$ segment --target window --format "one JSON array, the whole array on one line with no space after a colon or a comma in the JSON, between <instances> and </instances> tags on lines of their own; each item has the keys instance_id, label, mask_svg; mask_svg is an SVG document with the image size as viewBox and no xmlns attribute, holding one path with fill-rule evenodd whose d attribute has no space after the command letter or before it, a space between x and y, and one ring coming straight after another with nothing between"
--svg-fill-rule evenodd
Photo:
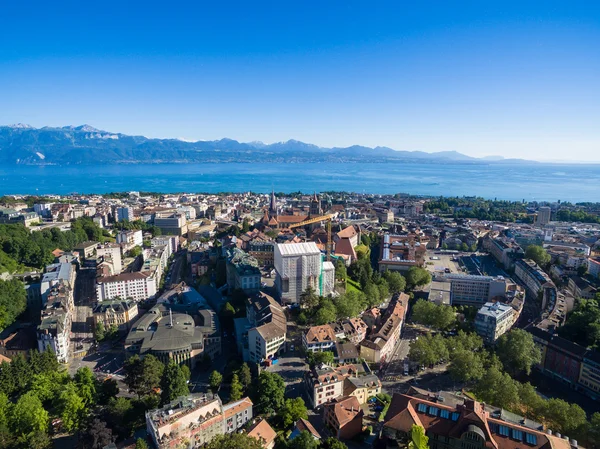
<instances>
[{"instance_id":1,"label":"window","mask_svg":"<svg viewBox=\"0 0 600 449\"><path fill-rule=\"evenodd\" d=\"M510 430L507 426L501 425L499 425L499 429L498 433L503 436L509 436L509 430Z\"/></svg>"},{"instance_id":2,"label":"window","mask_svg":"<svg viewBox=\"0 0 600 449\"><path fill-rule=\"evenodd\" d=\"M448 410L444 410L442 409L440 413L440 417L442 418L449 419L450 417L450 412Z\"/></svg>"},{"instance_id":3,"label":"window","mask_svg":"<svg viewBox=\"0 0 600 449\"><path fill-rule=\"evenodd\" d=\"M433 416L437 416L439 411L440 410L436 407L430 406L428 412L429 415Z\"/></svg>"},{"instance_id":4,"label":"window","mask_svg":"<svg viewBox=\"0 0 600 449\"><path fill-rule=\"evenodd\" d=\"M536 445L537 445L537 436L527 433L525 435L525 440L527 444Z\"/></svg>"},{"instance_id":5,"label":"window","mask_svg":"<svg viewBox=\"0 0 600 449\"><path fill-rule=\"evenodd\" d=\"M460 415L461 414L457 412L453 412L451 418L452 421L458 421L458 419Z\"/></svg>"},{"instance_id":6,"label":"window","mask_svg":"<svg viewBox=\"0 0 600 449\"><path fill-rule=\"evenodd\" d=\"M512 429L512 439L516 440L517 441L522 441L523 437L523 432L519 430L515 429Z\"/></svg>"},{"instance_id":7,"label":"window","mask_svg":"<svg viewBox=\"0 0 600 449\"><path fill-rule=\"evenodd\" d=\"M419 403L417 407L417 411L420 412L425 413L427 410L427 406L425 404Z\"/></svg>"}]
</instances>

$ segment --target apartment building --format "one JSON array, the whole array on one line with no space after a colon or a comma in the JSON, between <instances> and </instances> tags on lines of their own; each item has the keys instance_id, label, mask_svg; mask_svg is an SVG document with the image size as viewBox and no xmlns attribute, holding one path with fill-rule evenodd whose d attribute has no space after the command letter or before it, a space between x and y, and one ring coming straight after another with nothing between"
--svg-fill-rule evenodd
<instances>
[{"instance_id":1,"label":"apartment building","mask_svg":"<svg viewBox=\"0 0 600 449\"><path fill-rule=\"evenodd\" d=\"M274 263L276 272L275 287L283 304L298 304L300 300L300 295L310 287L319 295L325 296L333 292L334 280L334 268L332 262L324 262L320 251L315 242L308 242L304 243L298 243L276 244L274 250Z\"/></svg>"},{"instance_id":2,"label":"apartment building","mask_svg":"<svg viewBox=\"0 0 600 449\"><path fill-rule=\"evenodd\" d=\"M494 238L489 234L487 234L482 243L484 249L490 253L502 266L506 270L507 270L513 267L516 255L523 252L522 251L521 247L514 242L506 241L500 237Z\"/></svg>"},{"instance_id":3,"label":"apartment building","mask_svg":"<svg viewBox=\"0 0 600 449\"><path fill-rule=\"evenodd\" d=\"M161 408L149 411L145 413L146 429L156 448L161 449L170 449L176 447L200 447L209 442L218 435L236 432L253 419L252 404L249 398L223 405L219 397L208 394L191 394L180 398Z\"/></svg>"},{"instance_id":4,"label":"apartment building","mask_svg":"<svg viewBox=\"0 0 600 449\"><path fill-rule=\"evenodd\" d=\"M588 271L589 275L598 279L600 279L600 257L590 257L588 260Z\"/></svg>"},{"instance_id":5,"label":"apartment building","mask_svg":"<svg viewBox=\"0 0 600 449\"><path fill-rule=\"evenodd\" d=\"M552 209L550 207L544 206L540 206L542 207L539 207L537 215L536 224L540 226L544 226L550 222L551 218Z\"/></svg>"},{"instance_id":6,"label":"apartment building","mask_svg":"<svg viewBox=\"0 0 600 449\"><path fill-rule=\"evenodd\" d=\"M76 276L76 268L74 264L69 262L58 262L46 266L45 271L40 282L40 288L41 302L43 307L48 301L48 296L53 288L59 285L64 285L70 289L74 288Z\"/></svg>"},{"instance_id":7,"label":"apartment building","mask_svg":"<svg viewBox=\"0 0 600 449\"><path fill-rule=\"evenodd\" d=\"M343 393L345 397L354 396L358 400L359 404L363 404L367 403L368 399L381 393L382 384L377 375L373 374L356 377L346 377L344 384L344 389Z\"/></svg>"},{"instance_id":8,"label":"apartment building","mask_svg":"<svg viewBox=\"0 0 600 449\"><path fill-rule=\"evenodd\" d=\"M320 352L335 349L336 337L332 325L327 324L325 325L310 327L302 337L302 342L304 347L307 352Z\"/></svg>"},{"instance_id":9,"label":"apartment building","mask_svg":"<svg viewBox=\"0 0 600 449\"><path fill-rule=\"evenodd\" d=\"M109 329L115 325L119 331L127 331L138 315L138 308L137 303L130 299L125 299L123 300L110 300L97 303L93 310L93 315L95 326L97 326L101 322L105 329Z\"/></svg>"},{"instance_id":10,"label":"apartment building","mask_svg":"<svg viewBox=\"0 0 600 449\"><path fill-rule=\"evenodd\" d=\"M316 408L333 399L343 395L345 375L326 365L314 368L306 373L304 379L304 384L311 408Z\"/></svg>"},{"instance_id":11,"label":"apartment building","mask_svg":"<svg viewBox=\"0 0 600 449\"><path fill-rule=\"evenodd\" d=\"M379 271L383 272L388 270L404 272L415 266L422 267L425 262L426 245L420 243L420 238L417 234L397 235L384 234L379 261Z\"/></svg>"},{"instance_id":12,"label":"apartment building","mask_svg":"<svg viewBox=\"0 0 600 449\"><path fill-rule=\"evenodd\" d=\"M116 242L124 247L127 251L137 246L143 246L143 234L142 230L131 230L129 231L121 231L117 233L116 238Z\"/></svg>"},{"instance_id":13,"label":"apartment building","mask_svg":"<svg viewBox=\"0 0 600 449\"><path fill-rule=\"evenodd\" d=\"M275 446L275 441L277 434L275 431L268 423L265 419L261 419L251 426L247 431L247 435L259 441L263 449L273 449Z\"/></svg>"},{"instance_id":14,"label":"apartment building","mask_svg":"<svg viewBox=\"0 0 600 449\"><path fill-rule=\"evenodd\" d=\"M172 235L181 236L187 233L187 221L185 213L171 212L166 212L156 212L154 220L154 225L161 229L163 235Z\"/></svg>"},{"instance_id":15,"label":"apartment building","mask_svg":"<svg viewBox=\"0 0 600 449\"><path fill-rule=\"evenodd\" d=\"M435 279L450 282L451 301L451 305L466 305L479 307L495 298L505 298L508 283L504 277L500 276L495 277L489 276L484 276L460 274L447 274Z\"/></svg>"},{"instance_id":16,"label":"apartment building","mask_svg":"<svg viewBox=\"0 0 600 449\"><path fill-rule=\"evenodd\" d=\"M118 222L125 221L125 220L130 221L130 222L135 220L133 208L128 206L124 206L126 207L118 207L116 210L116 218Z\"/></svg>"},{"instance_id":17,"label":"apartment building","mask_svg":"<svg viewBox=\"0 0 600 449\"><path fill-rule=\"evenodd\" d=\"M151 238L151 248L166 246L167 248L167 258L179 250L179 237L175 235L168 235L164 236L159 236Z\"/></svg>"},{"instance_id":18,"label":"apartment building","mask_svg":"<svg viewBox=\"0 0 600 449\"><path fill-rule=\"evenodd\" d=\"M326 427L336 439L349 440L355 437L361 433L364 413L356 397L352 396L348 396L334 399L323 405L323 421Z\"/></svg>"},{"instance_id":19,"label":"apartment building","mask_svg":"<svg viewBox=\"0 0 600 449\"><path fill-rule=\"evenodd\" d=\"M41 312L41 321L36 330L38 351L42 352L50 348L56 354L57 360L61 363L67 363L70 359L70 338L73 308L74 308L72 289L65 283L59 283L51 287L47 293L47 300Z\"/></svg>"},{"instance_id":20,"label":"apartment building","mask_svg":"<svg viewBox=\"0 0 600 449\"><path fill-rule=\"evenodd\" d=\"M237 289L241 289L247 294L251 295L259 292L261 285L261 273L258 267L258 262L255 258L236 247L229 251L227 261L226 270L228 290L230 294Z\"/></svg>"},{"instance_id":21,"label":"apartment building","mask_svg":"<svg viewBox=\"0 0 600 449\"><path fill-rule=\"evenodd\" d=\"M115 274L119 274L123 270L121 252L121 245L114 243L105 243L101 244L97 244L95 249L97 257L103 257L105 261L107 261L112 264Z\"/></svg>"},{"instance_id":22,"label":"apartment building","mask_svg":"<svg viewBox=\"0 0 600 449\"><path fill-rule=\"evenodd\" d=\"M494 343L498 338L511 329L516 320L517 314L514 308L507 304L486 302L479 310L475 318L474 324L477 334L481 336L486 343Z\"/></svg>"},{"instance_id":23,"label":"apartment building","mask_svg":"<svg viewBox=\"0 0 600 449\"><path fill-rule=\"evenodd\" d=\"M549 276L533 261L529 259L523 259L515 262L515 275L520 281L524 283L528 291L536 298L545 286L554 286L554 285Z\"/></svg>"},{"instance_id":24,"label":"apartment building","mask_svg":"<svg viewBox=\"0 0 600 449\"><path fill-rule=\"evenodd\" d=\"M594 296L598 293L599 289L586 279L578 276L570 276L568 284L569 289L572 293L575 298L592 299L596 297Z\"/></svg>"},{"instance_id":25,"label":"apartment building","mask_svg":"<svg viewBox=\"0 0 600 449\"><path fill-rule=\"evenodd\" d=\"M401 293L392 299L375 330L365 339L360 344L360 356L368 362L377 363L385 362L395 349L397 343L400 338L403 324L408 310L409 296L404 293Z\"/></svg>"},{"instance_id":26,"label":"apartment building","mask_svg":"<svg viewBox=\"0 0 600 449\"><path fill-rule=\"evenodd\" d=\"M287 332L287 321L282 307L271 297L263 293L259 293L253 297L249 298L246 308L247 315L246 319L248 323L247 337L244 339L243 331L239 339L244 357L244 361L250 361L256 363L268 362L277 358L278 354L284 351ZM247 352L244 351L244 340L247 340Z\"/></svg>"},{"instance_id":27,"label":"apartment building","mask_svg":"<svg viewBox=\"0 0 600 449\"><path fill-rule=\"evenodd\" d=\"M96 288L96 299L99 301L111 300L116 298L127 299L131 298L136 301L143 301L150 298L154 298L157 292L157 279L153 276L149 276L140 272L131 272L97 279Z\"/></svg>"},{"instance_id":28,"label":"apartment building","mask_svg":"<svg viewBox=\"0 0 600 449\"><path fill-rule=\"evenodd\" d=\"M272 267L274 264L274 253L275 243L271 241L253 240L248 243L248 251L251 256L255 258L258 262L259 266L264 267Z\"/></svg>"}]
</instances>

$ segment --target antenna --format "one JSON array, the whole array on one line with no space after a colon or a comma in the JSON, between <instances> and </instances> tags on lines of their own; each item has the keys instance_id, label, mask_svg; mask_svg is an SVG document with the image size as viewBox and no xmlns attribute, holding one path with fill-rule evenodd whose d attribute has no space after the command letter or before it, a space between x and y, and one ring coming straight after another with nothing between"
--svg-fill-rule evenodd
<instances>
[{"instance_id":1,"label":"antenna","mask_svg":"<svg viewBox=\"0 0 600 449\"><path fill-rule=\"evenodd\" d=\"M169 309L170 319L170 324L171 328L173 326L172 313L172 309Z\"/></svg>"}]
</instances>

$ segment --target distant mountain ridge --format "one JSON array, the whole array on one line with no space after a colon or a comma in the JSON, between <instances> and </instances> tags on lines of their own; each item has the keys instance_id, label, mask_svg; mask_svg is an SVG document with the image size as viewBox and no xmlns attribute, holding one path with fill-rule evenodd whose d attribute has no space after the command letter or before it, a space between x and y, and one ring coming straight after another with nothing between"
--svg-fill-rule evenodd
<instances>
[{"instance_id":1,"label":"distant mountain ridge","mask_svg":"<svg viewBox=\"0 0 600 449\"><path fill-rule=\"evenodd\" d=\"M178 139L154 139L99 130L89 125L36 128L21 123L0 127L0 164L44 165L105 164L130 163L243 162L380 162L390 161L432 163L464 163L481 164L511 162L500 157L474 158L455 151L445 151L434 153L419 151L398 151L385 147L372 148L356 145L343 148L337 147L327 148L295 140L270 144L259 142L245 143L226 138L220 140L191 142Z\"/></svg>"}]
</instances>

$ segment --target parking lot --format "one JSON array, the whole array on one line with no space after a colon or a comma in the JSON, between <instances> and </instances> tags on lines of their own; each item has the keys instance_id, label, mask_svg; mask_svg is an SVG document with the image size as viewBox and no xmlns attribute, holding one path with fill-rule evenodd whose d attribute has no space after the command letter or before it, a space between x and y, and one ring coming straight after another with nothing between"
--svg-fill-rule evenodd
<instances>
[{"instance_id":1,"label":"parking lot","mask_svg":"<svg viewBox=\"0 0 600 449\"><path fill-rule=\"evenodd\" d=\"M461 268L458 262L456 255L450 254L442 254L438 251L432 250L428 250L426 253L426 257L425 261L427 270L433 273L435 272L440 273L448 272L453 273L461 273Z\"/></svg>"}]
</instances>

